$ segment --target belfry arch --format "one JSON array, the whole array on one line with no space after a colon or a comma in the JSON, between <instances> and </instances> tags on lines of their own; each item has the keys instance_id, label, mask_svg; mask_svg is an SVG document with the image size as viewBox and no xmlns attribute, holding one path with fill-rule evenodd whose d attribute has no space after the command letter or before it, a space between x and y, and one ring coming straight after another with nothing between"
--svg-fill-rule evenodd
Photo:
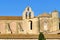
<instances>
[{"instance_id":1,"label":"belfry arch","mask_svg":"<svg viewBox=\"0 0 60 40\"><path fill-rule=\"evenodd\" d=\"M27 7L23 13L23 19L29 19L34 18L34 14L30 7Z\"/></svg>"}]
</instances>

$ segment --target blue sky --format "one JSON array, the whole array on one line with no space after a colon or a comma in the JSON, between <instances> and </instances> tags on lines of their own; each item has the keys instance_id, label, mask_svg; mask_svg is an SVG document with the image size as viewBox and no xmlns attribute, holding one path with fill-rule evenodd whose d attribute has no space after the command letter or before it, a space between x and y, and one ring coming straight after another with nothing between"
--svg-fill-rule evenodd
<instances>
[{"instance_id":1,"label":"blue sky","mask_svg":"<svg viewBox=\"0 0 60 40\"><path fill-rule=\"evenodd\" d=\"M0 0L0 16L22 16L22 13L27 6L30 6L34 12L35 17L36 16L43 13L44 12L50 13L51 12L54 10L58 10L60 13L60 0Z\"/></svg>"}]
</instances>

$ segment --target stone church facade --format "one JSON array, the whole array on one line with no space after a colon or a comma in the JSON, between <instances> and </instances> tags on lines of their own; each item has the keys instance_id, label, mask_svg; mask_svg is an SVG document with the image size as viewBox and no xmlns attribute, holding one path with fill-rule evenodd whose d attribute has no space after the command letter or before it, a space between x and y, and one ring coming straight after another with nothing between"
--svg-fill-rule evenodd
<instances>
[{"instance_id":1,"label":"stone church facade","mask_svg":"<svg viewBox=\"0 0 60 40\"><path fill-rule=\"evenodd\" d=\"M53 31L58 31L59 29L59 15L58 17L59 13L59 12L55 10L56 11L51 12L50 14L44 13L38 16L34 16L34 12L32 11L31 7L25 7L27 8L23 11L23 15L21 16L0 16L0 33L3 34L39 34L39 32L48 33L55 32Z\"/></svg>"}]
</instances>

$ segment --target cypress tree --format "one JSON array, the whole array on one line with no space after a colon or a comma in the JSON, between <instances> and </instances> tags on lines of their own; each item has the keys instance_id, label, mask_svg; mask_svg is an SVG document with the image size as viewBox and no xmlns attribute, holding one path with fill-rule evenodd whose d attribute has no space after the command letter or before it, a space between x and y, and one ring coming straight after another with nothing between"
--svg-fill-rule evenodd
<instances>
[{"instance_id":1,"label":"cypress tree","mask_svg":"<svg viewBox=\"0 0 60 40\"><path fill-rule=\"evenodd\" d=\"M46 40L46 39L43 34L44 33L40 32L38 40Z\"/></svg>"}]
</instances>

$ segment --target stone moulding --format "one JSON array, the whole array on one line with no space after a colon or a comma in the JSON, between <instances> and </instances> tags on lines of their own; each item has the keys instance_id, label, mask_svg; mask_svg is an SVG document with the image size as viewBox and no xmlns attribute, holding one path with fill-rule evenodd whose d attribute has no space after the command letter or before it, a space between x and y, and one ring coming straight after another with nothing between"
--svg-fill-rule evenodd
<instances>
[{"instance_id":1,"label":"stone moulding","mask_svg":"<svg viewBox=\"0 0 60 40\"><path fill-rule=\"evenodd\" d=\"M30 34L0 34L0 39L38 39L38 36L40 35ZM45 38L48 39L60 39L60 34L44 34Z\"/></svg>"}]
</instances>

